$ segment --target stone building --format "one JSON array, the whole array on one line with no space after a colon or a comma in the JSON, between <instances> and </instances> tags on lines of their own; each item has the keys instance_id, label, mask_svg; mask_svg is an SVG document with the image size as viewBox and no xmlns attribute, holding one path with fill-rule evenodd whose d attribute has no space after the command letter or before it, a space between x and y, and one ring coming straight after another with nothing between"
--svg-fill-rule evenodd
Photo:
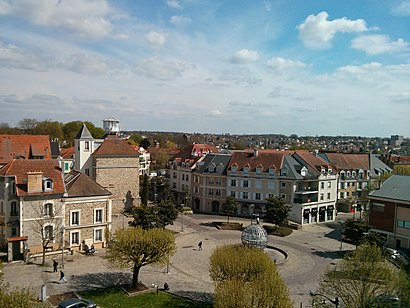
<instances>
[{"instance_id":1,"label":"stone building","mask_svg":"<svg viewBox=\"0 0 410 308\"><path fill-rule=\"evenodd\" d=\"M112 193L112 214L119 214L139 205L139 152L133 149L126 140L113 136L108 136L93 154L93 168L94 172L93 177L97 183Z\"/></svg>"}]
</instances>

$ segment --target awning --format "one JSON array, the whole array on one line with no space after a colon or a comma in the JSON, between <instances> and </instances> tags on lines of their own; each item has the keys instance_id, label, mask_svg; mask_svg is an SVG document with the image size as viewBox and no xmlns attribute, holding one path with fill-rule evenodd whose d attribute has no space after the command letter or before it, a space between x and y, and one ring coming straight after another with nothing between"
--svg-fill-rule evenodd
<instances>
[{"instance_id":1,"label":"awning","mask_svg":"<svg viewBox=\"0 0 410 308\"><path fill-rule=\"evenodd\" d=\"M26 236L22 236L24 237L11 237L7 238L7 242L12 242L21 241L25 241L29 238Z\"/></svg>"}]
</instances>

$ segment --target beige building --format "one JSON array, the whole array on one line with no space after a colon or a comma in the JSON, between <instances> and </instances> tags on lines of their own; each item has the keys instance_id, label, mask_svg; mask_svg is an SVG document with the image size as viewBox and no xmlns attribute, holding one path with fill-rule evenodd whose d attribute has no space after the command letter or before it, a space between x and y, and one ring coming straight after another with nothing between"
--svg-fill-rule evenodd
<instances>
[{"instance_id":1,"label":"beige building","mask_svg":"<svg viewBox=\"0 0 410 308\"><path fill-rule=\"evenodd\" d=\"M139 152L133 149L126 141L115 136L108 136L93 154L93 168L94 172L93 177L97 183L112 193L112 214L119 214L128 211L134 207L139 206L140 202L139 193Z\"/></svg>"}]
</instances>

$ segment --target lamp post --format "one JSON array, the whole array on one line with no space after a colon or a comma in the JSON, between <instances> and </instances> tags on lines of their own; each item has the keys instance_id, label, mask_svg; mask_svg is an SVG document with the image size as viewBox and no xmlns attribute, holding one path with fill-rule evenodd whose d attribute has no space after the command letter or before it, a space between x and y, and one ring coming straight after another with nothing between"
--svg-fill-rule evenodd
<instances>
[{"instance_id":1,"label":"lamp post","mask_svg":"<svg viewBox=\"0 0 410 308\"><path fill-rule=\"evenodd\" d=\"M339 250L342 251L343 247L342 248L343 240L343 222L339 221L340 225L340 246Z\"/></svg>"},{"instance_id":2,"label":"lamp post","mask_svg":"<svg viewBox=\"0 0 410 308\"><path fill-rule=\"evenodd\" d=\"M64 271L64 224L61 229L62 239L62 268Z\"/></svg>"},{"instance_id":3,"label":"lamp post","mask_svg":"<svg viewBox=\"0 0 410 308\"><path fill-rule=\"evenodd\" d=\"M325 295L313 292L314 291L310 291L310 296L321 296L325 298L331 302L331 303L335 305L336 308L338 308L339 304L339 298L337 297L333 299L332 299Z\"/></svg>"}]
</instances>

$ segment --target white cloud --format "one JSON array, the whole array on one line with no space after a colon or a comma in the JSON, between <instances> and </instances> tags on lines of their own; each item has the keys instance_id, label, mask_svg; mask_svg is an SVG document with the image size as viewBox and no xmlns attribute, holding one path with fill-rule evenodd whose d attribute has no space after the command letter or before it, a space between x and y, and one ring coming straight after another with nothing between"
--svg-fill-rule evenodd
<instances>
[{"instance_id":1,"label":"white cloud","mask_svg":"<svg viewBox=\"0 0 410 308\"><path fill-rule=\"evenodd\" d=\"M374 55L386 53L394 53L404 51L409 48L409 43L405 42L404 40L400 38L396 41L392 41L389 36L385 35L367 35L356 38L352 42L351 47L355 49L361 50L365 52L369 55Z\"/></svg>"},{"instance_id":2,"label":"white cloud","mask_svg":"<svg viewBox=\"0 0 410 308\"><path fill-rule=\"evenodd\" d=\"M180 15L182 16L172 16L170 19L170 23L176 26L186 26L190 24L191 24L192 21L190 17L184 16Z\"/></svg>"},{"instance_id":3,"label":"white cloud","mask_svg":"<svg viewBox=\"0 0 410 308\"><path fill-rule=\"evenodd\" d=\"M145 36L145 40L153 47L155 47L159 48L163 46L164 45L166 40L166 36L162 33L151 31Z\"/></svg>"},{"instance_id":4,"label":"white cloud","mask_svg":"<svg viewBox=\"0 0 410 308\"><path fill-rule=\"evenodd\" d=\"M330 21L326 19L329 17L328 13L324 11L315 16L316 15L309 15L304 22L297 27L299 31L299 37L307 47L317 49L323 49L331 47L331 42L337 32L363 32L368 30L366 23L363 19L351 20L344 17Z\"/></svg>"},{"instance_id":5,"label":"white cloud","mask_svg":"<svg viewBox=\"0 0 410 308\"><path fill-rule=\"evenodd\" d=\"M242 67L240 68L236 67L235 69L223 70L219 80L226 81L233 81L236 85L245 84L251 86L259 85L262 83L262 79L257 77L252 74L250 70L246 67Z\"/></svg>"},{"instance_id":6,"label":"white cloud","mask_svg":"<svg viewBox=\"0 0 410 308\"><path fill-rule=\"evenodd\" d=\"M42 26L59 28L70 33L83 38L88 38L97 39L109 35L112 31L112 25L108 17L113 11L106 0L95 0L91 1L75 0L59 0L61 1L49 0L21 1L3 0L0 4L0 14L14 16L29 20L31 23Z\"/></svg>"},{"instance_id":7,"label":"white cloud","mask_svg":"<svg viewBox=\"0 0 410 308\"><path fill-rule=\"evenodd\" d=\"M171 8L178 9L182 9L182 7L179 2L180 1L174 0L167 0L166 2L169 7Z\"/></svg>"},{"instance_id":8,"label":"white cloud","mask_svg":"<svg viewBox=\"0 0 410 308\"><path fill-rule=\"evenodd\" d=\"M257 51L250 50L246 49L242 49L234 53L230 58L230 62L232 63L241 64L245 64L256 61L258 59L258 55Z\"/></svg>"},{"instance_id":9,"label":"white cloud","mask_svg":"<svg viewBox=\"0 0 410 308\"><path fill-rule=\"evenodd\" d=\"M0 41L0 66L10 68L25 69L37 71L44 71L48 70L49 66L46 60L41 57L29 52L29 51L23 49L11 44L5 44Z\"/></svg>"},{"instance_id":10,"label":"white cloud","mask_svg":"<svg viewBox=\"0 0 410 308\"><path fill-rule=\"evenodd\" d=\"M303 68L307 66L302 62L300 61L296 61L279 57L274 57L270 59L269 59L266 64L270 68L277 71L282 71L292 69L294 69Z\"/></svg>"},{"instance_id":11,"label":"white cloud","mask_svg":"<svg viewBox=\"0 0 410 308\"><path fill-rule=\"evenodd\" d=\"M109 72L110 68L107 62L103 60L100 56L96 55L90 55L79 53L73 54L66 58L61 62L62 68L79 73L84 74L105 74Z\"/></svg>"},{"instance_id":12,"label":"white cloud","mask_svg":"<svg viewBox=\"0 0 410 308\"><path fill-rule=\"evenodd\" d=\"M392 15L405 16L410 16L410 1L406 0L396 3L393 7L392 7L390 12L391 12Z\"/></svg>"},{"instance_id":13,"label":"white cloud","mask_svg":"<svg viewBox=\"0 0 410 308\"><path fill-rule=\"evenodd\" d=\"M158 57L153 57L151 58L145 59L138 64L135 69L138 72L149 78L152 78L162 80L170 80L175 79L182 76L182 73L188 70L191 70L196 68L195 66L183 62L166 60Z\"/></svg>"},{"instance_id":14,"label":"white cloud","mask_svg":"<svg viewBox=\"0 0 410 308\"><path fill-rule=\"evenodd\" d=\"M223 115L223 113L219 110L214 110L210 112L209 115L211 117L219 117Z\"/></svg>"},{"instance_id":15,"label":"white cloud","mask_svg":"<svg viewBox=\"0 0 410 308\"><path fill-rule=\"evenodd\" d=\"M397 103L402 104L406 104L410 105L410 92L403 92L399 94L392 97L392 100Z\"/></svg>"}]
</instances>

